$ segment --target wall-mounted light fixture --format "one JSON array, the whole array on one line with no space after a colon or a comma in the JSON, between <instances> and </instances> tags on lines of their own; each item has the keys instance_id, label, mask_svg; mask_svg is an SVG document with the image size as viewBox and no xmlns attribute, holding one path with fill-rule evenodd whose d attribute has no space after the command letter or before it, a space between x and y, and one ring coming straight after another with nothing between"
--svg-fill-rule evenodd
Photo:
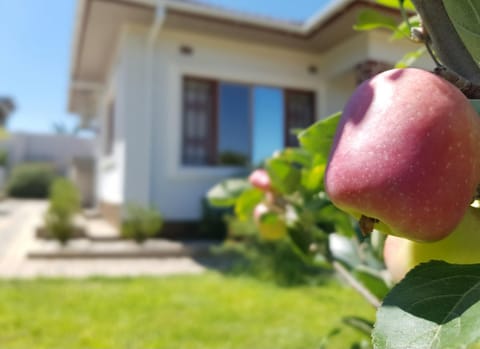
<instances>
[{"instance_id":1,"label":"wall-mounted light fixture","mask_svg":"<svg viewBox=\"0 0 480 349\"><path fill-rule=\"evenodd\" d=\"M179 49L180 54L187 56L189 56L193 55L193 48L191 46L187 45L181 45Z\"/></svg>"},{"instance_id":2,"label":"wall-mounted light fixture","mask_svg":"<svg viewBox=\"0 0 480 349\"><path fill-rule=\"evenodd\" d=\"M307 69L308 73L313 75L317 74L318 70L317 66L313 65L309 65Z\"/></svg>"}]
</instances>

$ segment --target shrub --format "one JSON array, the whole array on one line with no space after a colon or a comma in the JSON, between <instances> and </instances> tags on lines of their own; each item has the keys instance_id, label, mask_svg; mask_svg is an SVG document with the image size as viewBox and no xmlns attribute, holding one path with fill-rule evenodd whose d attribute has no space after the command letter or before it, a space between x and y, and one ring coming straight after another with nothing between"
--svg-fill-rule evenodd
<instances>
[{"instance_id":1,"label":"shrub","mask_svg":"<svg viewBox=\"0 0 480 349\"><path fill-rule=\"evenodd\" d=\"M315 266L302 259L292 248L291 244L284 240L273 242L252 237L250 239L239 242L228 240L223 244L212 251L216 257L225 259L224 272L227 274L237 276L248 276L260 280L274 283L280 286L289 287L303 285L321 285L332 274L329 270L320 266Z\"/></svg>"},{"instance_id":2,"label":"shrub","mask_svg":"<svg viewBox=\"0 0 480 349\"><path fill-rule=\"evenodd\" d=\"M8 151L5 149L0 149L0 167L6 167L8 163Z\"/></svg>"},{"instance_id":3,"label":"shrub","mask_svg":"<svg viewBox=\"0 0 480 349\"><path fill-rule=\"evenodd\" d=\"M53 183L50 189L49 202L49 207L45 217L45 225L47 230L52 236L63 244L65 244L72 237L75 228L73 222L74 215L81 209L80 196L78 190L72 182L64 178L58 178Z\"/></svg>"},{"instance_id":4,"label":"shrub","mask_svg":"<svg viewBox=\"0 0 480 349\"><path fill-rule=\"evenodd\" d=\"M7 185L7 193L9 196L23 198L46 198L49 192L49 188L56 176L55 170L52 165L44 163L24 163L26 164L21 164L14 167Z\"/></svg>"},{"instance_id":5,"label":"shrub","mask_svg":"<svg viewBox=\"0 0 480 349\"><path fill-rule=\"evenodd\" d=\"M231 213L231 209L220 208L212 206L205 198L202 202L202 217L199 226L199 236L202 238L218 240L224 240L227 234L227 226L224 218L226 214Z\"/></svg>"},{"instance_id":6,"label":"shrub","mask_svg":"<svg viewBox=\"0 0 480 349\"><path fill-rule=\"evenodd\" d=\"M134 240L138 243L142 243L147 239L156 235L161 229L163 225L163 219L160 213L155 209L151 207L147 207L136 204L128 204L126 207L126 213L121 226L121 233L123 237Z\"/></svg>"}]
</instances>

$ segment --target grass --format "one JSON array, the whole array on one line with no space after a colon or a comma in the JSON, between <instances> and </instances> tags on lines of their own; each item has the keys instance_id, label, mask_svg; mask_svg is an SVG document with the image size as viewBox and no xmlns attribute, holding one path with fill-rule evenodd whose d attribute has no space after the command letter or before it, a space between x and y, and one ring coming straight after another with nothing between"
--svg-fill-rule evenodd
<instances>
[{"instance_id":1,"label":"grass","mask_svg":"<svg viewBox=\"0 0 480 349\"><path fill-rule=\"evenodd\" d=\"M298 349L319 348L323 337L336 328L341 327L341 317L347 315L360 315L373 319L373 310L351 290L332 280L320 288L306 286L285 288L246 277L230 277L212 272L203 275L156 278L107 279L97 278L82 280L49 279L0 281L0 345L1 349L26 348L165 348L198 349L235 348L270 349L293 348ZM333 337L327 348L350 348L351 343L357 342L367 337L350 328L342 327L340 334Z\"/></svg>"}]
</instances>

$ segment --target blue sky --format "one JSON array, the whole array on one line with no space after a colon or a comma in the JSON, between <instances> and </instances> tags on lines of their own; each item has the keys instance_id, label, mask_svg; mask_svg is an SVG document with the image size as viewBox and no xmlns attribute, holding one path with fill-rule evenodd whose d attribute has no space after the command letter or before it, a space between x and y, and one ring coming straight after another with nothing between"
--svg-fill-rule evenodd
<instances>
[{"instance_id":1,"label":"blue sky","mask_svg":"<svg viewBox=\"0 0 480 349\"><path fill-rule=\"evenodd\" d=\"M54 123L63 123L71 129L76 123L76 117L67 113L66 109L69 72L71 42L73 29L76 0L0 0L0 12L2 16L0 23L0 96L9 96L15 99L18 108L7 125L10 131L52 132ZM207 2L233 9L290 20L304 20L321 8L328 0L208 0Z\"/></svg>"}]
</instances>

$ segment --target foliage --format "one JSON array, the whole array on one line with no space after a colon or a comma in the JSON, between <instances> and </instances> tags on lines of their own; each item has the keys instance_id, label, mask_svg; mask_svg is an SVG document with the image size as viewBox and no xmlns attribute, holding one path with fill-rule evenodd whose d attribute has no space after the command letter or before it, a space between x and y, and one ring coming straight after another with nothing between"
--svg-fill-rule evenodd
<instances>
[{"instance_id":1,"label":"foliage","mask_svg":"<svg viewBox=\"0 0 480 349\"><path fill-rule=\"evenodd\" d=\"M331 279L320 288L306 286L286 288L244 277L231 277L212 272L196 276L175 276L156 278L91 278L80 280L64 279L0 280L0 311L2 315L1 347L10 349L19 348L54 349L147 348L217 349L274 348L281 349L318 348L324 343L323 349L355 348L354 344L367 340L368 336L347 328L338 331L343 319L353 308L360 316L372 319L375 312L361 298L350 289ZM328 336L332 331L338 335Z\"/></svg>"},{"instance_id":2,"label":"foliage","mask_svg":"<svg viewBox=\"0 0 480 349\"><path fill-rule=\"evenodd\" d=\"M5 149L0 149L0 167L6 167L8 164L8 151Z\"/></svg>"},{"instance_id":3,"label":"foliage","mask_svg":"<svg viewBox=\"0 0 480 349\"><path fill-rule=\"evenodd\" d=\"M232 151L225 151L219 154L219 164L225 165L238 166L246 166L248 162L248 158L244 154Z\"/></svg>"},{"instance_id":4,"label":"foliage","mask_svg":"<svg viewBox=\"0 0 480 349\"><path fill-rule=\"evenodd\" d=\"M480 48L479 41L480 31L479 27L480 23L480 4L474 1L460 2L456 0L443 0L444 5L448 14L451 19L456 31L457 31L464 44L476 62L480 62Z\"/></svg>"},{"instance_id":5,"label":"foliage","mask_svg":"<svg viewBox=\"0 0 480 349\"><path fill-rule=\"evenodd\" d=\"M434 348L438 349L459 348L476 343L480 343L480 272L480 265L455 265L437 261L420 265L409 272L403 281L393 289L385 299L382 306L378 311L377 322L373 336L375 348Z\"/></svg>"},{"instance_id":6,"label":"foliage","mask_svg":"<svg viewBox=\"0 0 480 349\"><path fill-rule=\"evenodd\" d=\"M227 233L227 225L224 218L231 210L222 208L212 207L206 199L202 201L202 216L199 227L199 235L203 238L213 239L218 240L223 240Z\"/></svg>"},{"instance_id":7,"label":"foliage","mask_svg":"<svg viewBox=\"0 0 480 349\"><path fill-rule=\"evenodd\" d=\"M125 216L121 225L121 233L123 237L134 240L138 243L142 243L147 239L153 237L160 232L163 225L163 219L161 214L154 207L147 207L137 204L131 203L126 206Z\"/></svg>"},{"instance_id":8,"label":"foliage","mask_svg":"<svg viewBox=\"0 0 480 349\"><path fill-rule=\"evenodd\" d=\"M289 246L303 262L310 266L332 267L346 278L367 299L384 299L383 306L379 309L374 334L374 347L380 349L399 348L463 348L478 342L480 338L479 310L480 298L479 285L480 265L450 265L440 262L430 262L415 269L390 292L391 284L382 262L384 236L376 233L366 238L361 236L357 225L352 219L332 205L323 189L323 177L331 144L339 118L337 114L318 122L299 134L300 148L289 148L278 152L264 163L274 189L259 193L260 186L238 179L225 181L210 190L209 197L213 204L233 207L236 217L231 222L253 222L252 214L259 203L270 207L272 215L287 222L288 236L260 247L250 244L258 238L256 234L251 235L251 225L245 225L248 229L244 255L256 260L259 254L273 257L274 263L268 265L268 259L259 259L258 265L266 264L265 269L274 270L277 264L288 271L288 266L276 260L272 249ZM412 38L417 41L423 41L426 35L411 29L421 26L422 19L414 13L415 9L409 0L377 0L380 4L399 9L404 19L399 23L396 17L379 13L371 9L360 12L355 27L358 31L382 28L392 31L391 39ZM444 0L443 4L462 40L474 59L479 62L478 27L478 5L468 2ZM398 68L408 67L427 51L424 45L417 50L407 54L397 63ZM345 323L369 333L373 326L363 319L352 317ZM257 231L262 229L256 220ZM381 302L370 301L377 306ZM263 250L266 245L272 248Z\"/></svg>"},{"instance_id":9,"label":"foliage","mask_svg":"<svg viewBox=\"0 0 480 349\"><path fill-rule=\"evenodd\" d=\"M70 180L63 178L58 178L53 183L50 188L49 203L49 207L45 215L45 225L48 232L53 237L58 240L63 244L66 244L73 234L75 228L73 220L75 214L81 209L80 196L77 188Z\"/></svg>"},{"instance_id":10,"label":"foliage","mask_svg":"<svg viewBox=\"0 0 480 349\"><path fill-rule=\"evenodd\" d=\"M216 248L213 252L216 257L228 257L229 262L229 267L226 271L227 274L240 276L244 275L268 282L272 282L280 286L289 287L303 285L323 285L331 276L331 271L321 267L313 265L304 260L301 256L292 249L292 245L284 240L278 242L266 241L255 236L249 236L252 238L240 241L228 240L222 245Z\"/></svg>"},{"instance_id":11,"label":"foliage","mask_svg":"<svg viewBox=\"0 0 480 349\"><path fill-rule=\"evenodd\" d=\"M373 335L374 347L379 349L396 348L465 348L473 344L475 348L479 347L480 334L479 313L480 296L479 285L480 265L451 265L443 262L433 261L419 266L409 273L386 297L378 313ZM444 6L450 20L472 58L478 63L480 59L480 48L478 44L479 30L479 4L469 1L443 0L439 6ZM436 15L432 13L422 13L423 19L413 13L416 9L404 0L376 0L383 5L388 1L390 6L401 9L405 20L393 29L391 18L385 18L377 13L361 13L358 19L357 28L367 30L376 27L389 28L393 33L392 38L411 37L410 28L421 27L420 21L425 22ZM396 66L400 68L409 66L427 50L423 44L419 49L404 56ZM441 37L443 51L451 51L452 43L451 38ZM437 51L432 54L438 65L442 58ZM458 62L466 62L459 57ZM440 50L440 46L432 49Z\"/></svg>"},{"instance_id":12,"label":"foliage","mask_svg":"<svg viewBox=\"0 0 480 349\"><path fill-rule=\"evenodd\" d=\"M56 172L51 164L43 163L25 163L15 166L13 169L7 184L7 193L9 196L23 198L46 198L49 192L49 188L56 176Z\"/></svg>"},{"instance_id":13,"label":"foliage","mask_svg":"<svg viewBox=\"0 0 480 349\"><path fill-rule=\"evenodd\" d=\"M285 284L298 282L306 276L305 271L332 270L332 260L342 263L371 293L383 296L388 290L389 282L381 272L384 268L381 258L381 246L373 247L369 240L360 237L357 223L345 213L334 207L323 190L323 177L332 141L341 113L337 113L317 122L307 129L298 134L300 147L283 149L265 161L265 168L271 181L272 192L264 192L251 184L245 179L236 178L222 181L211 189L207 195L212 205L223 207L232 207L235 216L228 216L229 236L232 240L245 242L241 247L244 260L243 268L253 274L267 276L279 280ZM266 221L272 228L278 220L286 222L288 235L276 241L268 242L261 238L262 234L263 216L261 223L254 224L253 213L260 203L272 208L272 212L266 215ZM356 255L355 259L345 258L347 249L351 256Z\"/></svg>"}]
</instances>

